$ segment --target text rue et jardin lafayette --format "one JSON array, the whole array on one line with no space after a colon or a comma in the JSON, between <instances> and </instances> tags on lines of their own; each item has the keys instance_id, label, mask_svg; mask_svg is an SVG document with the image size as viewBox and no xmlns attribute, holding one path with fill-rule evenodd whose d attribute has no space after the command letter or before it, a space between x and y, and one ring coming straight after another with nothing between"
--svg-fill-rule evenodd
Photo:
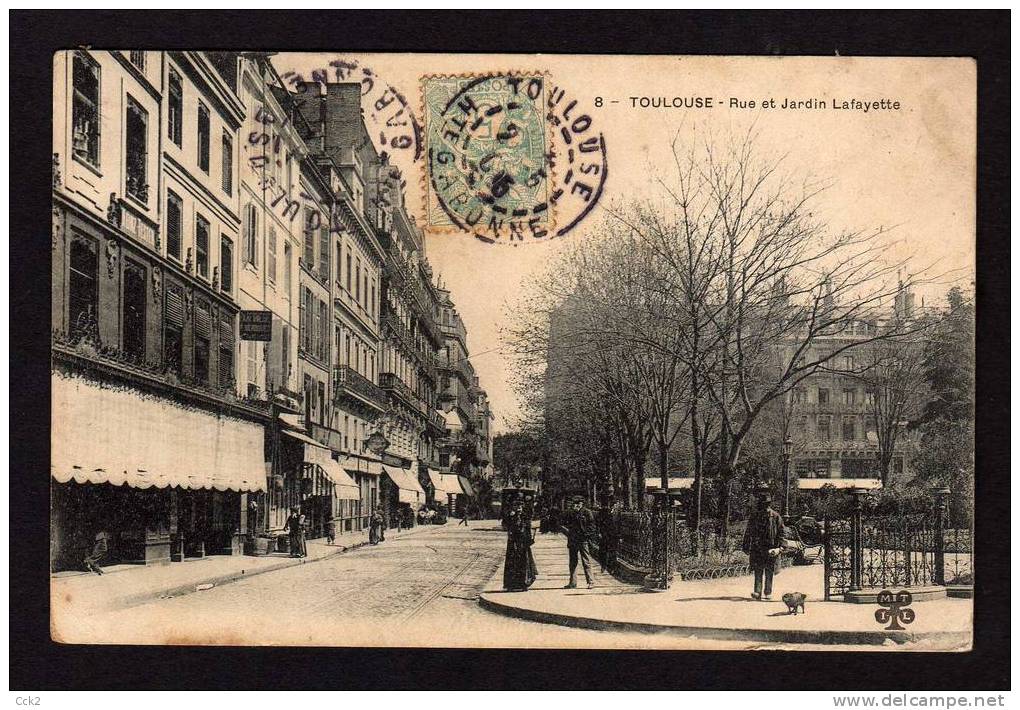
<instances>
[{"instance_id":1,"label":"text rue et jardin lafayette","mask_svg":"<svg viewBox=\"0 0 1020 710\"><path fill-rule=\"evenodd\" d=\"M843 99L828 99L812 98L796 99L791 97L754 99L731 97L727 99L720 99L712 97L692 96L657 97L631 96L629 100L633 108L697 109L721 107L734 109L823 110L868 112L877 111L900 111L901 101L885 98L860 99L855 97Z\"/></svg>"}]
</instances>

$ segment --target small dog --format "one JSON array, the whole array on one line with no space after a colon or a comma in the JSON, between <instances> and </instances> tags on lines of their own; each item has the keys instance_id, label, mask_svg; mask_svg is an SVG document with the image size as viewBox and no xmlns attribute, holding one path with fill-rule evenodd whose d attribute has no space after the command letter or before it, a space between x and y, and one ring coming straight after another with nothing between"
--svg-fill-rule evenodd
<instances>
[{"instance_id":1,"label":"small dog","mask_svg":"<svg viewBox=\"0 0 1020 710\"><path fill-rule=\"evenodd\" d=\"M789 614L798 615L798 607L801 612L806 613L805 605L806 595L798 592L790 592L785 594L781 597L788 609Z\"/></svg>"}]
</instances>

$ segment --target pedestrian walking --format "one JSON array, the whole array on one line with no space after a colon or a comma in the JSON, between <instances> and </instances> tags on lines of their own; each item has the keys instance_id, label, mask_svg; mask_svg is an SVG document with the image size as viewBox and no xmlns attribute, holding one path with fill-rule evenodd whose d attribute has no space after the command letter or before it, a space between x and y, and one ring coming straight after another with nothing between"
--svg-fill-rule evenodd
<instances>
[{"instance_id":1,"label":"pedestrian walking","mask_svg":"<svg viewBox=\"0 0 1020 710\"><path fill-rule=\"evenodd\" d=\"M752 598L756 600L771 599L774 575L777 571L779 556L783 547L784 527L782 518L771 506L771 496L768 489L762 488L757 491L756 505L749 518L743 539L742 550L749 555L749 564L754 573L754 587Z\"/></svg>"},{"instance_id":2,"label":"pedestrian walking","mask_svg":"<svg viewBox=\"0 0 1020 710\"><path fill-rule=\"evenodd\" d=\"M108 543L110 536L109 532L100 531L95 536L91 554L87 555L83 560L86 570L93 572L98 575L103 574L100 564L107 556L109 548Z\"/></svg>"},{"instance_id":3,"label":"pedestrian walking","mask_svg":"<svg viewBox=\"0 0 1020 710\"><path fill-rule=\"evenodd\" d=\"M461 514L461 519L457 526L462 525L469 527L468 520L468 510L466 505L462 507Z\"/></svg>"},{"instance_id":4,"label":"pedestrian walking","mask_svg":"<svg viewBox=\"0 0 1020 710\"><path fill-rule=\"evenodd\" d=\"M286 522L285 527L289 533L290 553L290 557L303 557L307 556L307 552L305 542L305 516L300 513L300 509L296 506L291 508L291 513Z\"/></svg>"},{"instance_id":5,"label":"pedestrian walking","mask_svg":"<svg viewBox=\"0 0 1020 710\"><path fill-rule=\"evenodd\" d=\"M584 507L584 499L580 496L574 496L571 500L571 508L561 521L561 530L567 538L569 557L569 581L565 588L577 588L577 567L579 560L583 568L588 588L594 588L594 579L592 569L591 546L597 535L597 526L593 514Z\"/></svg>"},{"instance_id":6,"label":"pedestrian walking","mask_svg":"<svg viewBox=\"0 0 1020 710\"><path fill-rule=\"evenodd\" d=\"M334 519L329 519L325 525L325 533L327 540L327 545L334 545L335 541L336 533L336 525Z\"/></svg>"},{"instance_id":7,"label":"pedestrian walking","mask_svg":"<svg viewBox=\"0 0 1020 710\"><path fill-rule=\"evenodd\" d=\"M370 519L369 540L370 544L375 545L379 543L382 539L383 517L380 509L377 508L372 514Z\"/></svg>"},{"instance_id":8,"label":"pedestrian walking","mask_svg":"<svg viewBox=\"0 0 1020 710\"><path fill-rule=\"evenodd\" d=\"M537 568L531 548L534 541L530 520L525 512L522 501L517 501L513 505L507 519L507 531L508 535L503 578L503 586L506 591L526 591L534 582L537 577Z\"/></svg>"}]
</instances>

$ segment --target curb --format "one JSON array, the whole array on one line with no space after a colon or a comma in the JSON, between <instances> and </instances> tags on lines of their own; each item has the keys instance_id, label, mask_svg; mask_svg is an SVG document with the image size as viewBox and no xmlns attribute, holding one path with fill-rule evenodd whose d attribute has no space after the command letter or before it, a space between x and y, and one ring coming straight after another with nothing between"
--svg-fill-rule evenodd
<instances>
[{"instance_id":1,"label":"curb","mask_svg":"<svg viewBox=\"0 0 1020 710\"><path fill-rule=\"evenodd\" d=\"M366 541L356 543L346 547L340 547L314 559L302 558L291 558L283 559L279 563L247 571L234 572L155 591L141 593L121 598L106 607L110 610L119 610L137 606L160 599L169 599L200 592L199 586L210 585L214 589L243 579L247 579L267 573L298 566L304 564L311 564L362 548L371 544ZM390 538L397 539L416 534L419 530L415 529ZM421 532L424 533L440 529L445 526L433 526Z\"/></svg>"},{"instance_id":2,"label":"curb","mask_svg":"<svg viewBox=\"0 0 1020 710\"><path fill-rule=\"evenodd\" d=\"M784 643L802 643L836 645L883 645L888 639L898 644L918 641L922 639L964 643L970 640L969 632L940 631L928 632L842 631L762 629L728 629L716 627L659 624L584 617L517 607L494 600L483 592L479 598L479 604L488 611L516 618L577 628L691 636L710 639L729 640L747 640Z\"/></svg>"}]
</instances>

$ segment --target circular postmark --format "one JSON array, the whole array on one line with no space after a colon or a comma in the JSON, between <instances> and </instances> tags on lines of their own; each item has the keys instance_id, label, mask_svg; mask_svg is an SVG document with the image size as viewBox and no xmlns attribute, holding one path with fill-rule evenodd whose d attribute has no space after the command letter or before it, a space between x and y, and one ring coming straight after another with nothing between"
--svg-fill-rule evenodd
<instances>
[{"instance_id":1,"label":"circular postmark","mask_svg":"<svg viewBox=\"0 0 1020 710\"><path fill-rule=\"evenodd\" d=\"M423 80L426 157L425 171L426 227L434 231L468 232L482 241L515 245L567 234L591 211L601 196L607 173L605 143L590 115L579 110L578 103L559 87L550 87L545 73L507 73L476 76L427 76Z\"/></svg>"}]
</instances>

